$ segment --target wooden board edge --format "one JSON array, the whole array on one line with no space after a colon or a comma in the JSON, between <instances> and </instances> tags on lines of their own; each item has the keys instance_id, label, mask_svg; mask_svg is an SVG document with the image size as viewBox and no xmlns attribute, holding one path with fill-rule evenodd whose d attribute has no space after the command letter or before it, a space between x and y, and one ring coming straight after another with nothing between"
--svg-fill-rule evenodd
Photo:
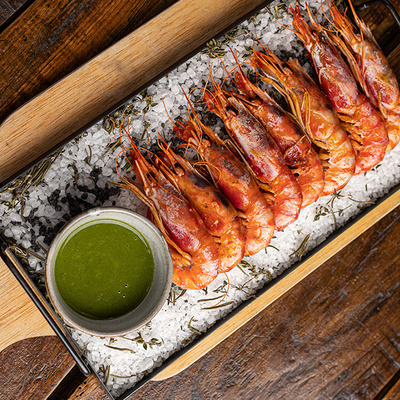
<instances>
[{"instance_id":1,"label":"wooden board edge","mask_svg":"<svg viewBox=\"0 0 400 400\"><path fill-rule=\"evenodd\" d=\"M226 321L223 325L207 336L207 340L202 340L172 363L163 369L150 380L155 381L161 381L177 375L215 347L284 294L314 271L333 256L393 210L400 204L400 190L397 191L356 222L335 238L319 251L313 255L248 305Z\"/></svg>"}]
</instances>

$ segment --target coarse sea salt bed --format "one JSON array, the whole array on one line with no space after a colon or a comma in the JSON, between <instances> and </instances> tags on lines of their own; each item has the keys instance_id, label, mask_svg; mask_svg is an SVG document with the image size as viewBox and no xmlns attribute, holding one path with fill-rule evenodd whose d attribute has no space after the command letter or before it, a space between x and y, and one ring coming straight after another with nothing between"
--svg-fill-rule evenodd
<instances>
[{"instance_id":1,"label":"coarse sea salt bed","mask_svg":"<svg viewBox=\"0 0 400 400\"><path fill-rule=\"evenodd\" d=\"M396 146L379 165L365 175L354 177L339 194L322 198L301 211L299 218L282 232L276 232L268 248L251 257L245 257L243 262L228 273L229 283L226 275L220 274L205 290L184 292L174 285L169 300L153 320L137 332L113 339L96 337L71 329L72 336L84 351L92 367L103 377L107 375L107 387L114 396L118 396L131 387L175 352L229 313L242 302L298 260L297 250L308 237L307 251L321 243L335 230L383 195L400 182L400 146ZM113 137L104 127L110 122L104 121L94 125L78 138L67 145L54 161L41 184L30 188L23 201L9 206L12 196L7 190L0 194L0 230L19 247L45 257L43 249L48 247L58 230L71 218L89 208L114 205L131 209L145 215L146 207L130 192L117 188L108 182L119 182L114 163L120 149L106 151ZM174 119L186 114L186 100L181 89L188 93L195 87L204 86L208 78L208 65L212 61L214 78L220 83L226 74L218 58L210 58L209 52L214 50L222 57L228 71L235 63L228 46L239 55L239 60L246 60L252 48L260 49L260 45L253 39L253 32L280 57L285 60L290 56L298 60L309 72L311 67L299 42L292 32L281 27L273 17L289 27L291 22L284 4L276 1L242 24L174 70L127 103L122 109L130 113L128 129L137 143L145 147L150 139L155 139L158 131L168 140L172 140L172 124L165 111ZM207 123L218 132L223 132L221 121L196 104L196 109ZM44 264L38 257L27 255L31 277L43 276ZM321 5L319 1L309 1L310 6L316 9ZM126 162L123 157L119 156L121 169ZM222 300L217 308L209 308Z\"/></svg>"}]
</instances>

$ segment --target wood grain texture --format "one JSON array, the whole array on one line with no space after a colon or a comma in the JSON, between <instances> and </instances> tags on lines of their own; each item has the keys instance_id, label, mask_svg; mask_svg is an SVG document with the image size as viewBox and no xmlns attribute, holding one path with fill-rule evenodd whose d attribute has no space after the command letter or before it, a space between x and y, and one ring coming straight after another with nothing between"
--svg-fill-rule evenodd
<instances>
[{"instance_id":1,"label":"wood grain texture","mask_svg":"<svg viewBox=\"0 0 400 400\"><path fill-rule=\"evenodd\" d=\"M398 208L386 217L289 291L214 349L180 374L163 382L151 382L138 390L133 399L155 398L160 399L249 399L324 400L328 399L355 400L375 399L388 381L399 371L400 361L399 339L400 335L400 252L400 209Z\"/></svg>"},{"instance_id":2,"label":"wood grain texture","mask_svg":"<svg viewBox=\"0 0 400 400\"><path fill-rule=\"evenodd\" d=\"M262 4L263 0L231 0L228 7L221 6L221 3L213 0L181 0L172 6L60 81L8 117L0 126L0 183L34 161L38 157L64 141L72 134L103 113L113 105L124 99L170 67L241 17Z\"/></svg>"},{"instance_id":3,"label":"wood grain texture","mask_svg":"<svg viewBox=\"0 0 400 400\"><path fill-rule=\"evenodd\" d=\"M0 2L0 29L2 29L5 24L13 17L16 15L18 10L26 4L29 3L29 0L3 0L1 1Z\"/></svg>"},{"instance_id":4,"label":"wood grain texture","mask_svg":"<svg viewBox=\"0 0 400 400\"><path fill-rule=\"evenodd\" d=\"M399 28L396 24L387 7L382 4L377 4L367 9L359 12L358 15L368 23L368 25L373 32L385 54L389 54L394 48L398 44L398 40L393 40L399 35ZM399 0L390 0L391 3L397 11L400 14L400 4ZM362 4L367 2L364 0L355 0L352 4Z\"/></svg>"},{"instance_id":5,"label":"wood grain texture","mask_svg":"<svg viewBox=\"0 0 400 400\"><path fill-rule=\"evenodd\" d=\"M111 398L105 390L99 384L96 376L91 375L82 382L74 391L68 398L68 400L110 400Z\"/></svg>"},{"instance_id":6,"label":"wood grain texture","mask_svg":"<svg viewBox=\"0 0 400 400\"><path fill-rule=\"evenodd\" d=\"M0 301L1 305L0 314L0 352L11 344L20 340L31 337L40 336L54 335L54 332L17 280L5 264L0 257Z\"/></svg>"},{"instance_id":7,"label":"wood grain texture","mask_svg":"<svg viewBox=\"0 0 400 400\"><path fill-rule=\"evenodd\" d=\"M92 0L88 1L72 0L32 0L28 11L24 13L0 35L0 52L2 56L0 63L0 122L14 110L108 47L117 39L129 33L175 2L177 0L155 0L150 2L145 0ZM17 7L11 0L0 4L7 5L11 10ZM0 13L6 19L5 12Z\"/></svg>"},{"instance_id":8,"label":"wood grain texture","mask_svg":"<svg viewBox=\"0 0 400 400\"><path fill-rule=\"evenodd\" d=\"M399 323L388 311L398 315L398 274L391 274L392 270L382 268L387 277L383 278L380 273L382 263L392 263L393 251L387 249L387 239L394 248L399 248L398 230L392 235L393 227L378 224L376 235L363 235L361 243L368 252L367 256L359 253L360 239L340 256L340 260L328 262L257 317L248 323L186 371L176 377L161 383L151 383L137 393L134 398L180 399L237 398L289 398L303 399L318 398L357 399L372 398L370 393L375 393L377 400L386 382L394 377L393 372L399 364L397 348ZM357 268L357 262L361 262L367 272L360 270L356 275L342 274L346 267ZM101 399L100 386L93 385L92 397ZM369 321L360 327L357 323L360 316ZM83 385L76 395L83 396L86 390ZM397 272L399 268L398 257L392 266ZM398 210L389 215L397 215L393 224L398 225ZM370 272L371 263L375 263L376 274ZM384 17L378 27L388 22ZM356 289L360 292L360 298L355 295ZM31 83L25 81L26 89ZM361 310L363 306L365 310L366 317ZM351 387L347 393L344 387ZM333 308L328 306L332 300ZM398 56L392 60L398 62ZM359 389L354 388L358 383Z\"/></svg>"},{"instance_id":9,"label":"wood grain texture","mask_svg":"<svg viewBox=\"0 0 400 400\"><path fill-rule=\"evenodd\" d=\"M11 345L4 350L0 352L0 400L45 400L68 373L72 369L75 364L73 360L66 351L64 347L57 337L45 336L31 338L25 339Z\"/></svg>"}]
</instances>

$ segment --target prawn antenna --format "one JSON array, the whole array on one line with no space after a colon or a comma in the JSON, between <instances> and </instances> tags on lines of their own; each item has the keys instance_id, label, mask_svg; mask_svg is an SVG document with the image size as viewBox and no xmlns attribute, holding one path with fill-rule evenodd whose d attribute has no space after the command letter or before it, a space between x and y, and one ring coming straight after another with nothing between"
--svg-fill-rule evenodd
<instances>
[{"instance_id":1,"label":"prawn antenna","mask_svg":"<svg viewBox=\"0 0 400 400\"><path fill-rule=\"evenodd\" d=\"M161 99L166 113L169 119L172 123L175 127L176 125L176 124L170 116L166 107L163 96Z\"/></svg>"},{"instance_id":2,"label":"prawn antenna","mask_svg":"<svg viewBox=\"0 0 400 400\"><path fill-rule=\"evenodd\" d=\"M282 23L276 18L275 17L275 21L284 28L292 32L298 36L298 34L294 29L290 28ZM288 8L292 13L293 15L295 11L294 10L292 6L290 5L289 4ZM298 9L298 5L296 3L296 9Z\"/></svg>"},{"instance_id":3,"label":"prawn antenna","mask_svg":"<svg viewBox=\"0 0 400 400\"><path fill-rule=\"evenodd\" d=\"M318 9L317 14L321 11L322 13L333 28L334 28L334 24L323 9L323 5L327 2L329 1L329 2L328 6L331 13L332 13L331 8L332 6L337 7L329 0L321 0L321 4Z\"/></svg>"}]
</instances>

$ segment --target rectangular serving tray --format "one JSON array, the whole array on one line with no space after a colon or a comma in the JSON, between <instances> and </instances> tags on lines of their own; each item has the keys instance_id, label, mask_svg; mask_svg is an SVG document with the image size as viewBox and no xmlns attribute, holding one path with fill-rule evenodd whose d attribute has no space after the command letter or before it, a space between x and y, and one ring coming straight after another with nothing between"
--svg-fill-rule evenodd
<instances>
[{"instance_id":1,"label":"rectangular serving tray","mask_svg":"<svg viewBox=\"0 0 400 400\"><path fill-rule=\"evenodd\" d=\"M194 0L181 0L162 13L51 87L15 112L0 125L0 188L39 162L46 156L65 144L106 115L197 52L211 38L222 34L271 2L256 0L229 0L229 6L213 0L202 0L201 5ZM221 342L315 270L327 260L381 219L400 204L400 184L373 205L366 209L305 256L302 261L295 264L218 322L204 334L166 360L164 364L116 399L125 400L148 381L166 379L182 371ZM148 54L148 48L158 48L162 54ZM26 278L19 276L19 280L26 290ZM57 317L49 306L53 319L57 322ZM187 23L189 16L192 23L189 28Z\"/></svg>"}]
</instances>

